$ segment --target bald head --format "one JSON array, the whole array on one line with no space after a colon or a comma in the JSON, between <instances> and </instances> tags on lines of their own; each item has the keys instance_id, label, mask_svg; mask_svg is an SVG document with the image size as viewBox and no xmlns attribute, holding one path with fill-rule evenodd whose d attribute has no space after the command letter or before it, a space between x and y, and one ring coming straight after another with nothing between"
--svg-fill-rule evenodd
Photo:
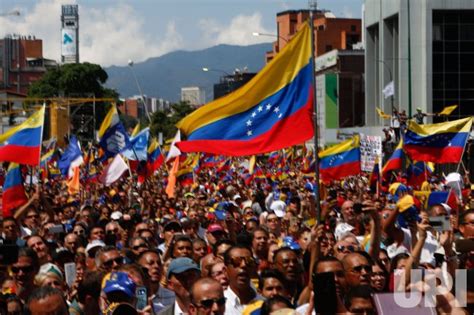
<instances>
[{"instance_id":1,"label":"bald head","mask_svg":"<svg viewBox=\"0 0 474 315\"><path fill-rule=\"evenodd\" d=\"M367 258L363 255L359 253L348 253L342 260L343 265L345 272L347 285L350 287L355 287L361 285L370 285L370 276L372 268Z\"/></svg>"}]
</instances>

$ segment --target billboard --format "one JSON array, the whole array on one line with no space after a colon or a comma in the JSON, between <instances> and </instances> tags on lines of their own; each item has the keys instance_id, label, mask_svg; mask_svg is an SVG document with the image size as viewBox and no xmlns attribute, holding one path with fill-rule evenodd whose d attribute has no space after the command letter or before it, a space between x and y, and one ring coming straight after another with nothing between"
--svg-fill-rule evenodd
<instances>
[{"instance_id":1,"label":"billboard","mask_svg":"<svg viewBox=\"0 0 474 315\"><path fill-rule=\"evenodd\" d=\"M62 56L75 56L77 53L77 45L76 30L74 29L70 29L64 28L63 30L62 28L61 45L61 52Z\"/></svg>"}]
</instances>

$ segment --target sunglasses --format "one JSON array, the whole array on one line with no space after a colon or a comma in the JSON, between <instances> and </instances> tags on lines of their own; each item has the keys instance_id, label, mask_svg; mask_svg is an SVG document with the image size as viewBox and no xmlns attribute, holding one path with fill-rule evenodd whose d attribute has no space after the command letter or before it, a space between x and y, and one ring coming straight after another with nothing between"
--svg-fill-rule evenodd
<instances>
[{"instance_id":1,"label":"sunglasses","mask_svg":"<svg viewBox=\"0 0 474 315\"><path fill-rule=\"evenodd\" d=\"M148 246L145 244L139 244L137 245L132 247L133 250L137 250L141 248L145 248Z\"/></svg>"},{"instance_id":2,"label":"sunglasses","mask_svg":"<svg viewBox=\"0 0 474 315\"><path fill-rule=\"evenodd\" d=\"M356 248L354 246L350 245L346 246L341 245L336 247L339 252L343 252L347 250L347 251L351 252L355 252Z\"/></svg>"},{"instance_id":3,"label":"sunglasses","mask_svg":"<svg viewBox=\"0 0 474 315\"><path fill-rule=\"evenodd\" d=\"M218 306L222 306L225 305L226 301L226 298L224 297L220 297L222 298L214 299L208 299L202 300L195 306L200 307L207 309L211 309L215 302Z\"/></svg>"},{"instance_id":4,"label":"sunglasses","mask_svg":"<svg viewBox=\"0 0 474 315\"><path fill-rule=\"evenodd\" d=\"M372 273L372 267L368 265L360 265L355 267L354 268L353 266L352 271L357 273L361 273L363 269L366 273Z\"/></svg>"},{"instance_id":5,"label":"sunglasses","mask_svg":"<svg viewBox=\"0 0 474 315\"><path fill-rule=\"evenodd\" d=\"M252 266L256 263L253 257L247 256L249 257L231 257L230 260L231 263L234 268L240 267L242 265L242 261L245 261L246 266Z\"/></svg>"},{"instance_id":6,"label":"sunglasses","mask_svg":"<svg viewBox=\"0 0 474 315\"><path fill-rule=\"evenodd\" d=\"M107 261L104 262L103 265L108 268L113 266L114 261L117 265L122 265L123 263L123 257L118 257L114 259L111 259Z\"/></svg>"},{"instance_id":7,"label":"sunglasses","mask_svg":"<svg viewBox=\"0 0 474 315\"><path fill-rule=\"evenodd\" d=\"M29 266L21 267L12 266L11 269L12 273L16 274L20 272L18 271L21 271L26 274L26 273L30 273L30 272L34 271L34 267L33 266Z\"/></svg>"}]
</instances>

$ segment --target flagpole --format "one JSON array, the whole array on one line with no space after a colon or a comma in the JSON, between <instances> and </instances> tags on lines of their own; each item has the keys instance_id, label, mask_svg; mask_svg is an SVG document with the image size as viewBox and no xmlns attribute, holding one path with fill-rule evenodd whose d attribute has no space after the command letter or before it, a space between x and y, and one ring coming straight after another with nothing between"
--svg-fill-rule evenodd
<instances>
[{"instance_id":1,"label":"flagpole","mask_svg":"<svg viewBox=\"0 0 474 315\"><path fill-rule=\"evenodd\" d=\"M319 147L318 134L318 121L316 95L316 88L315 65L315 34L313 16L313 8L311 5L309 11L310 17L311 39L311 53L312 59L311 75L312 83L313 105L313 113L314 135L314 139L315 167L315 178L316 184L315 199L316 209L317 223L321 225L321 220L320 193L320 185L319 162L319 158L318 151Z\"/></svg>"}]
</instances>

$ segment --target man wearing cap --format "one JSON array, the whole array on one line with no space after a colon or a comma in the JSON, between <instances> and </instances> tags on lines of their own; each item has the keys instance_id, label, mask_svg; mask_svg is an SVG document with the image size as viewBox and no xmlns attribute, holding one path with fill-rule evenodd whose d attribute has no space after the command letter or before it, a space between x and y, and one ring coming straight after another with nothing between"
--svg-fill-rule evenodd
<instances>
[{"instance_id":1,"label":"man wearing cap","mask_svg":"<svg viewBox=\"0 0 474 315\"><path fill-rule=\"evenodd\" d=\"M225 237L226 233L224 229L220 224L215 223L211 224L210 224L207 230L206 237L208 244L212 247L221 239Z\"/></svg>"},{"instance_id":2,"label":"man wearing cap","mask_svg":"<svg viewBox=\"0 0 474 315\"><path fill-rule=\"evenodd\" d=\"M172 260L168 268L167 274L168 284L168 288L174 292L176 296L175 303L158 313L158 315L169 315L186 314L189 312L189 308L191 301L191 288L200 276L200 270L193 260L187 257L181 257Z\"/></svg>"},{"instance_id":3,"label":"man wearing cap","mask_svg":"<svg viewBox=\"0 0 474 315\"><path fill-rule=\"evenodd\" d=\"M158 250L163 254L165 253L169 245L173 238L173 237L176 233L180 233L182 232L182 228L181 224L177 221L170 221L165 224L163 228L163 232L161 236L164 240L164 242L158 246Z\"/></svg>"},{"instance_id":4,"label":"man wearing cap","mask_svg":"<svg viewBox=\"0 0 474 315\"><path fill-rule=\"evenodd\" d=\"M86 265L88 270L96 270L97 266L96 265L95 257L98 250L106 245L105 244L102 240L94 240L87 244L87 245L85 249L86 257Z\"/></svg>"},{"instance_id":5,"label":"man wearing cap","mask_svg":"<svg viewBox=\"0 0 474 315\"><path fill-rule=\"evenodd\" d=\"M102 294L103 299L100 300L100 307L103 314L111 314L114 308L118 306L121 303L128 303L134 305L135 301L135 293L136 285L127 273L118 271L120 272L111 272L105 276L102 282Z\"/></svg>"}]
</instances>

